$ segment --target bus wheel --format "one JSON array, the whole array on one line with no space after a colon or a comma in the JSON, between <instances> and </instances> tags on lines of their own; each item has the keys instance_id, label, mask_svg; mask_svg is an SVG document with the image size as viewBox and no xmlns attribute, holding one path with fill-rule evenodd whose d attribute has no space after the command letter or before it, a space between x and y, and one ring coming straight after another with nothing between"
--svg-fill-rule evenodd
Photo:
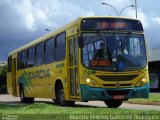
<instances>
[{"instance_id":1,"label":"bus wheel","mask_svg":"<svg viewBox=\"0 0 160 120\"><path fill-rule=\"evenodd\" d=\"M57 105L58 103L59 102L55 99L51 99L55 102L53 103Z\"/></svg>"},{"instance_id":2,"label":"bus wheel","mask_svg":"<svg viewBox=\"0 0 160 120\"><path fill-rule=\"evenodd\" d=\"M75 105L75 101L67 101L68 106L74 106Z\"/></svg>"},{"instance_id":3,"label":"bus wheel","mask_svg":"<svg viewBox=\"0 0 160 120\"><path fill-rule=\"evenodd\" d=\"M123 100L111 100L113 101L109 100L108 101L104 101L106 105L110 108L118 108L120 105L121 107L121 105L123 102Z\"/></svg>"},{"instance_id":4,"label":"bus wheel","mask_svg":"<svg viewBox=\"0 0 160 120\"><path fill-rule=\"evenodd\" d=\"M57 89L57 97L56 98L58 99L56 99L59 105L64 106L65 106L64 95L64 93L63 86L60 84Z\"/></svg>"},{"instance_id":5,"label":"bus wheel","mask_svg":"<svg viewBox=\"0 0 160 120\"><path fill-rule=\"evenodd\" d=\"M23 86L21 84L20 86L19 92L20 94L20 99L22 103L33 103L34 102L34 98L25 97L24 90Z\"/></svg>"},{"instance_id":6,"label":"bus wheel","mask_svg":"<svg viewBox=\"0 0 160 120\"><path fill-rule=\"evenodd\" d=\"M64 98L64 90L62 85L59 85L59 86L57 90L57 95L56 99L57 97L56 101L57 101L59 105L64 106L73 106L75 103L75 101L66 101Z\"/></svg>"}]
</instances>

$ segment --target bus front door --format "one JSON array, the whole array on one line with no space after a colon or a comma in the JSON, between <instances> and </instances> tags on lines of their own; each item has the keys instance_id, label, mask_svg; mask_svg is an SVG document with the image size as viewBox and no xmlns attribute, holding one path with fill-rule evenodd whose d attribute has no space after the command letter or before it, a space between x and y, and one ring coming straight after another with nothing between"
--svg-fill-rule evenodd
<instances>
[{"instance_id":1,"label":"bus front door","mask_svg":"<svg viewBox=\"0 0 160 120\"><path fill-rule=\"evenodd\" d=\"M79 59L78 58L78 38L76 37L70 37L69 40L69 78L70 82L69 86L70 88L69 90L70 94L70 98L78 98L76 99L80 98L79 95L80 90L79 89L79 78L78 63Z\"/></svg>"}]
</instances>

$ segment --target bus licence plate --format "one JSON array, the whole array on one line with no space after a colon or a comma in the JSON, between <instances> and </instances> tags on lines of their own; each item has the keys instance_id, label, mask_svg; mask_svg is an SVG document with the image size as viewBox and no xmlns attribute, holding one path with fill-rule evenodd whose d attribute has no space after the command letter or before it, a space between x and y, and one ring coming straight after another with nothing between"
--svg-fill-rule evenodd
<instances>
[{"instance_id":1,"label":"bus licence plate","mask_svg":"<svg viewBox=\"0 0 160 120\"><path fill-rule=\"evenodd\" d=\"M113 96L113 99L125 99L125 96L123 95L117 95Z\"/></svg>"}]
</instances>

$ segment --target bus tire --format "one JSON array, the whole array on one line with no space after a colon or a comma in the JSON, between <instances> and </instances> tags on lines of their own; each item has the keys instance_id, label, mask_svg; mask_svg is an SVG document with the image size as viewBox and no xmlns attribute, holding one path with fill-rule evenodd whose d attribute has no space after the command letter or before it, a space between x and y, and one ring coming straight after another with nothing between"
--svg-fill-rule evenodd
<instances>
[{"instance_id":1,"label":"bus tire","mask_svg":"<svg viewBox=\"0 0 160 120\"><path fill-rule=\"evenodd\" d=\"M68 106L74 106L75 105L75 101L66 101L68 102Z\"/></svg>"},{"instance_id":2,"label":"bus tire","mask_svg":"<svg viewBox=\"0 0 160 120\"><path fill-rule=\"evenodd\" d=\"M34 102L34 98L25 97L24 90L23 86L21 84L19 90L20 95L20 99L22 103L33 103Z\"/></svg>"},{"instance_id":3,"label":"bus tire","mask_svg":"<svg viewBox=\"0 0 160 120\"><path fill-rule=\"evenodd\" d=\"M66 101L64 97L64 90L62 84L60 84L57 89L56 94L56 102L61 106L74 106L75 102L76 101Z\"/></svg>"},{"instance_id":4,"label":"bus tire","mask_svg":"<svg viewBox=\"0 0 160 120\"><path fill-rule=\"evenodd\" d=\"M59 102L55 99L51 99L55 102L53 103L57 105L58 103Z\"/></svg>"},{"instance_id":5,"label":"bus tire","mask_svg":"<svg viewBox=\"0 0 160 120\"><path fill-rule=\"evenodd\" d=\"M103 102L110 108L118 108L120 105L121 107L121 105L123 102L123 100L107 100Z\"/></svg>"}]
</instances>

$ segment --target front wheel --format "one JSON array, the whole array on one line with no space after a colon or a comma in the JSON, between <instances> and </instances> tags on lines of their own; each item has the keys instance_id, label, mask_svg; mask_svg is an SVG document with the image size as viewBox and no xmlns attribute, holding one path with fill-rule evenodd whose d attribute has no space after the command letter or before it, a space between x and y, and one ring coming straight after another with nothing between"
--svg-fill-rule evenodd
<instances>
[{"instance_id":1,"label":"front wheel","mask_svg":"<svg viewBox=\"0 0 160 120\"><path fill-rule=\"evenodd\" d=\"M75 102L76 101L66 101L64 97L64 90L62 85L59 85L58 89L57 90L56 101L57 101L59 105L64 106L74 106Z\"/></svg>"},{"instance_id":2,"label":"front wheel","mask_svg":"<svg viewBox=\"0 0 160 120\"><path fill-rule=\"evenodd\" d=\"M104 101L106 105L110 108L119 108L117 107L122 106L120 105L124 102L121 100L114 100L110 101L112 100L106 100L108 101Z\"/></svg>"}]
</instances>

